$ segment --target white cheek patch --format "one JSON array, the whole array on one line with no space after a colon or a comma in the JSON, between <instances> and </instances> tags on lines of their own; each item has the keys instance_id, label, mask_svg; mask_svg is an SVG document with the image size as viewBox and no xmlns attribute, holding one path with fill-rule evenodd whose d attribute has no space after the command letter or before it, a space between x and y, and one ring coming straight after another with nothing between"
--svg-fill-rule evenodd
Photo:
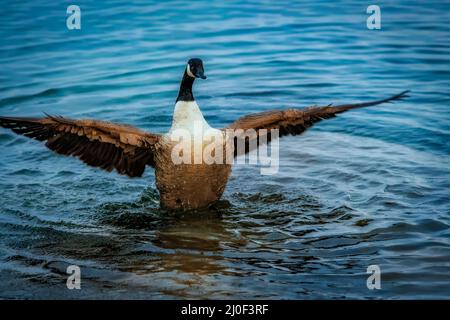
<instances>
[{"instance_id":1,"label":"white cheek patch","mask_svg":"<svg viewBox=\"0 0 450 320\"><path fill-rule=\"evenodd\" d=\"M191 65L187 64L187 68L186 69L187 73L190 77L195 78L194 74L191 72L190 66Z\"/></svg>"}]
</instances>

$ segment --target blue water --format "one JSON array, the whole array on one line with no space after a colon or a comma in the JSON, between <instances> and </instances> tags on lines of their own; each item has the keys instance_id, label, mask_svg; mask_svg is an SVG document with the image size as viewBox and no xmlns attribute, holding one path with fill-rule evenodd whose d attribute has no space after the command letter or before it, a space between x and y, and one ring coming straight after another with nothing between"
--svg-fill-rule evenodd
<instances>
[{"instance_id":1,"label":"blue water","mask_svg":"<svg viewBox=\"0 0 450 320\"><path fill-rule=\"evenodd\" d=\"M280 170L276 176L262 176L257 166L236 166L223 198L230 203L218 211L191 215L166 215L158 210L158 196L151 167L142 179L131 179L87 167L75 159L55 155L39 144L0 128L0 298L49 298L250 298L293 299L340 298L373 299L450 298L450 121L450 3L446 1L376 1L382 12L382 30L366 29L366 3L359 1L166 1L74 1L82 8L81 30L66 29L66 1L39 1L18 3L2 1L0 20L0 114L39 116L44 112L79 118L93 118L128 123L153 132L164 133L170 126L173 107L185 63L191 56L203 59L208 80L195 83L194 94L210 125L222 127L244 114L265 110L362 101L382 98L409 88L412 96L404 101L350 112L322 122L301 136L283 138L280 144ZM82 290L66 289L66 267L74 263L82 269ZM375 264L381 268L381 291L366 288L367 266Z\"/></svg>"}]
</instances>

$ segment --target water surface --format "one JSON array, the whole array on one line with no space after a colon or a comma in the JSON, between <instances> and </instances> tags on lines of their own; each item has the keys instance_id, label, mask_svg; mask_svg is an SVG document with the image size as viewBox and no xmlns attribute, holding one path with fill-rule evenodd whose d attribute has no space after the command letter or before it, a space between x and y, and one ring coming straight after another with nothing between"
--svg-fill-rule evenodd
<instances>
[{"instance_id":1,"label":"water surface","mask_svg":"<svg viewBox=\"0 0 450 320\"><path fill-rule=\"evenodd\" d=\"M159 210L153 170L149 168L142 179L132 179L87 167L75 159L55 155L38 143L0 129L0 298L148 298L256 298L284 299L351 298L450 298L450 159L450 90L450 6L448 1L379 1L382 11L382 30L366 29L366 4L356 1L334 2L316 1L198 1L186 3L179 1L76 1L82 11L82 30L68 31L65 25L67 2L41 0L27 3L3 3L0 21L0 115L40 115L44 112L77 118L86 117L128 123L159 134L169 129L176 94L185 62L196 55L204 60L208 80L196 83L194 93L210 125L222 127L244 114L277 108L335 104L381 98L406 89L412 90L411 98L401 102L353 111L319 124L300 137L284 137L280 144L280 171L274 176L262 176L257 166L236 166L218 210L193 214L168 214ZM66 290L66 267L74 263L82 268L82 290ZM377 264L382 270L382 290L367 290L367 266Z\"/></svg>"}]
</instances>

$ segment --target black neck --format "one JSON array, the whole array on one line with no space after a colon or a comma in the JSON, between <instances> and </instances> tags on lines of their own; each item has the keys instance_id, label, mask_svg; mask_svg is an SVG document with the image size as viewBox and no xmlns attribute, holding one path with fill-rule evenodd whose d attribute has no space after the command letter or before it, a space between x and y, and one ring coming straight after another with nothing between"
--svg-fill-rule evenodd
<instances>
[{"instance_id":1,"label":"black neck","mask_svg":"<svg viewBox=\"0 0 450 320\"><path fill-rule=\"evenodd\" d=\"M195 79L187 74L186 70L185 70L181 83L179 93L176 101L194 101L194 97L192 93L192 86Z\"/></svg>"}]
</instances>

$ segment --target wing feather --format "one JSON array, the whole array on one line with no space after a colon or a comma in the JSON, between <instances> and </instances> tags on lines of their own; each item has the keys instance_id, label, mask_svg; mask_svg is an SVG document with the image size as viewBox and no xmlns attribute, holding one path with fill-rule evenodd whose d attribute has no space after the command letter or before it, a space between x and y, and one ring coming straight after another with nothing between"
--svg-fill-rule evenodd
<instances>
[{"instance_id":1,"label":"wing feather","mask_svg":"<svg viewBox=\"0 0 450 320\"><path fill-rule=\"evenodd\" d=\"M377 105L382 103L391 102L407 97L408 90L403 92L385 99L363 103L349 104L334 106L330 105L326 106L316 106L303 109L296 109L276 110L268 111L247 115L240 118L229 126L222 130L234 130L242 129L244 132L243 134L234 136L234 150L235 156L239 155L237 146L240 142L245 144L244 154L252 150L252 146L259 146L260 137L264 135L267 142L271 140L270 129L278 129L279 137L290 135L297 135L301 134L314 125L324 119L334 118L338 114L353 109ZM254 138L245 134L246 130L252 129L256 131ZM249 143L253 139L257 139L257 143Z\"/></svg>"},{"instance_id":2,"label":"wing feather","mask_svg":"<svg viewBox=\"0 0 450 320\"><path fill-rule=\"evenodd\" d=\"M116 124L108 122L88 119L82 120L74 120L56 116L47 115L43 118L0 117L0 126L10 129L16 133L40 141L45 141L48 148L59 154L76 157L90 166L97 167L109 171L116 169L118 173L133 177L137 177L142 175L147 165L154 166L154 157L155 145L160 136L152 133L148 133L131 126Z\"/></svg>"}]
</instances>

